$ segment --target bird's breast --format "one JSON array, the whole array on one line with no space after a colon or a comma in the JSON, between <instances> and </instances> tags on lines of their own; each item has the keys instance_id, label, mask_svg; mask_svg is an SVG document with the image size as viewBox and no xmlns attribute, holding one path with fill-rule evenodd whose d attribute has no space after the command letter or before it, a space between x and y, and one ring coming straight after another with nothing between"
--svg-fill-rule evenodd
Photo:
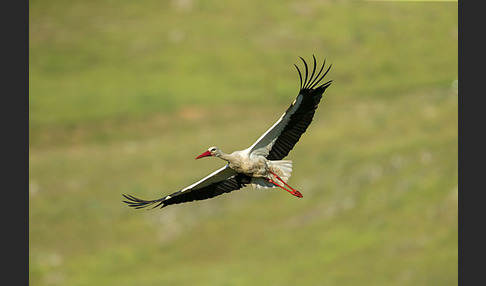
<instances>
[{"instance_id":1,"label":"bird's breast","mask_svg":"<svg viewBox=\"0 0 486 286\"><path fill-rule=\"evenodd\" d=\"M229 167L236 171L236 172L245 174L251 176L256 177L260 177L264 176L267 172L267 165L265 161L266 160L254 159L249 159L245 160L240 160L236 162L231 162L229 163Z\"/></svg>"}]
</instances>

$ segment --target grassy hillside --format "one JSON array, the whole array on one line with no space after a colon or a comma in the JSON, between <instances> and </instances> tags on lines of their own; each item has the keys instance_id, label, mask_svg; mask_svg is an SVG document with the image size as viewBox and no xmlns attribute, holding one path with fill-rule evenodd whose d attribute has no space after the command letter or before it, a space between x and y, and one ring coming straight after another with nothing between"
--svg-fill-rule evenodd
<instances>
[{"instance_id":1,"label":"grassy hillside","mask_svg":"<svg viewBox=\"0 0 486 286\"><path fill-rule=\"evenodd\" d=\"M30 1L30 74L29 263L30 285L457 285L457 60L457 3L418 3L384 2L351 3L280 1L144 1L140 2L86 1ZM297 94L299 81L293 64L301 65L298 55L310 60L312 53L334 65L328 77L334 80L324 97L311 126L288 158L295 162L290 184L303 193L304 199L298 199L281 190L259 191L247 188L206 201L168 207L162 210L134 211L122 203L122 192L146 198L156 198L186 186L224 164L214 158L194 161L194 157L213 144L228 152L248 147L280 116Z\"/></svg>"}]
</instances>

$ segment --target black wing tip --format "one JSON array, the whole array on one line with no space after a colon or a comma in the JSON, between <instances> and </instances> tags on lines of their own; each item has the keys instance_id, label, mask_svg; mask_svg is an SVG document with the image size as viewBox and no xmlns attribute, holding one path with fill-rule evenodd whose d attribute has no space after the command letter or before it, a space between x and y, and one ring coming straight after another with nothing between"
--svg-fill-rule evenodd
<instances>
[{"instance_id":1,"label":"black wing tip","mask_svg":"<svg viewBox=\"0 0 486 286\"><path fill-rule=\"evenodd\" d=\"M123 202L127 204L135 209L140 209L148 207L154 205L153 207L148 209L153 209L158 207L162 208L166 206L164 203L165 199L165 197L161 199L153 200L145 200L137 198L131 195L126 194L122 194L125 199Z\"/></svg>"},{"instance_id":2,"label":"black wing tip","mask_svg":"<svg viewBox=\"0 0 486 286\"><path fill-rule=\"evenodd\" d=\"M326 82L318 86L317 86L328 73L333 65L331 63L325 72L321 76L321 74L325 67L326 59L324 59L321 67L318 73L315 76L315 72L317 67L317 61L315 55L312 55L313 61L313 67L311 76L308 79L309 70L308 66L306 62L303 58L299 56L299 58L303 61L305 69L305 76L303 81L302 73L298 67L298 66L294 64L299 74L300 80L300 91L318 89L323 87L327 88L332 82L332 80Z\"/></svg>"}]
</instances>

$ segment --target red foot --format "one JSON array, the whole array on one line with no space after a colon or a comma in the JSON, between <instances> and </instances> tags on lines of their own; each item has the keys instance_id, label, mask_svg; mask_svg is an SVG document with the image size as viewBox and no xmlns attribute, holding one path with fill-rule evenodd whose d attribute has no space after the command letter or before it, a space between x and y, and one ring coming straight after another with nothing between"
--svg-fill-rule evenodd
<instances>
[{"instance_id":1,"label":"red foot","mask_svg":"<svg viewBox=\"0 0 486 286\"><path fill-rule=\"evenodd\" d=\"M291 192L291 194L299 198L303 198L303 196L299 191L295 190L293 191L295 192Z\"/></svg>"},{"instance_id":2,"label":"red foot","mask_svg":"<svg viewBox=\"0 0 486 286\"><path fill-rule=\"evenodd\" d=\"M298 191L294 189L287 184L280 178L275 174L272 172L277 178L278 179L286 186L290 188L292 190L289 190L286 188L280 185L271 179L267 179L269 182L279 187L293 195L299 198L303 198L303 195Z\"/></svg>"}]
</instances>

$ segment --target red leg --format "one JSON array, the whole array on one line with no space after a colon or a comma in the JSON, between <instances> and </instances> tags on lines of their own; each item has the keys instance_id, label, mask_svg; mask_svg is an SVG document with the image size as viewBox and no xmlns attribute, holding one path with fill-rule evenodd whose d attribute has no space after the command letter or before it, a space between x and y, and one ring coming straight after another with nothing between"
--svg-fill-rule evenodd
<instances>
[{"instance_id":1,"label":"red leg","mask_svg":"<svg viewBox=\"0 0 486 286\"><path fill-rule=\"evenodd\" d=\"M303 198L303 195L298 191L294 189L285 182L277 175L273 172L269 170L272 174L286 186L292 190L289 190L286 188L278 184L274 181L272 179L268 179L270 183L271 183L285 190L291 194L297 197L302 198Z\"/></svg>"}]
</instances>

